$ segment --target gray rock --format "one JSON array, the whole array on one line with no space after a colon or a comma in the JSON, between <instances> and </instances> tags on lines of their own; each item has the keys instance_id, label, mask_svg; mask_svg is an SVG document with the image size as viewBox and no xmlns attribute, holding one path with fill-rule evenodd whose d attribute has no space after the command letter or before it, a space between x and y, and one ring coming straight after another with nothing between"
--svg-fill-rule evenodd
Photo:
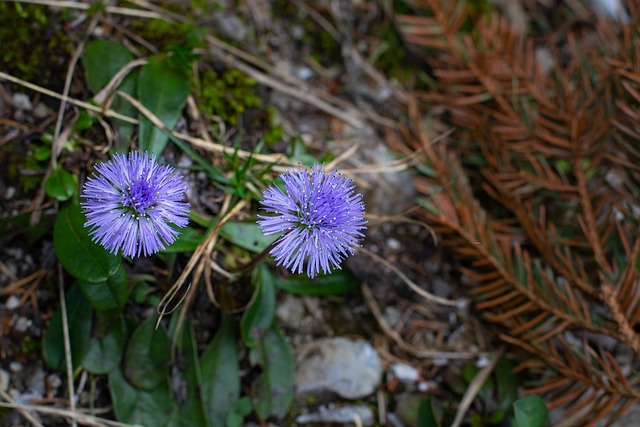
<instances>
[{"instance_id":1,"label":"gray rock","mask_svg":"<svg viewBox=\"0 0 640 427\"><path fill-rule=\"evenodd\" d=\"M305 308L301 299L293 295L287 294L278 305L276 315L281 325L294 329L299 328L305 316Z\"/></svg>"},{"instance_id":2,"label":"gray rock","mask_svg":"<svg viewBox=\"0 0 640 427\"><path fill-rule=\"evenodd\" d=\"M33 108L30 98L26 94L20 93L15 93L12 97L12 103L15 108L21 110L27 111L31 111Z\"/></svg>"},{"instance_id":3,"label":"gray rock","mask_svg":"<svg viewBox=\"0 0 640 427\"><path fill-rule=\"evenodd\" d=\"M324 338L311 342L299 350L297 357L296 387L298 395L321 395L327 393L334 393L346 399L357 399L365 397L373 393L380 383L382 371L380 358L376 351L368 342L360 340L353 340L341 337L334 338Z\"/></svg>"},{"instance_id":4,"label":"gray rock","mask_svg":"<svg viewBox=\"0 0 640 427\"><path fill-rule=\"evenodd\" d=\"M407 384L413 384L417 382L420 377L419 371L415 368L409 365L401 363L393 363L389 368L389 375L402 383Z\"/></svg>"},{"instance_id":5,"label":"gray rock","mask_svg":"<svg viewBox=\"0 0 640 427\"><path fill-rule=\"evenodd\" d=\"M296 422L300 424L317 423L355 424L358 418L362 426L370 426L374 424L374 413L370 408L364 405L352 406L350 405L337 408L321 406L318 409L318 411L307 414L303 414L296 417Z\"/></svg>"},{"instance_id":6,"label":"gray rock","mask_svg":"<svg viewBox=\"0 0 640 427\"><path fill-rule=\"evenodd\" d=\"M20 299L15 295L10 295L7 299L5 303L5 307L9 310L13 310L19 307L20 305Z\"/></svg>"},{"instance_id":7,"label":"gray rock","mask_svg":"<svg viewBox=\"0 0 640 427\"><path fill-rule=\"evenodd\" d=\"M33 321L27 317L21 316L16 319L16 320L13 326L14 331L21 333L25 332L30 328L33 323Z\"/></svg>"}]
</instances>

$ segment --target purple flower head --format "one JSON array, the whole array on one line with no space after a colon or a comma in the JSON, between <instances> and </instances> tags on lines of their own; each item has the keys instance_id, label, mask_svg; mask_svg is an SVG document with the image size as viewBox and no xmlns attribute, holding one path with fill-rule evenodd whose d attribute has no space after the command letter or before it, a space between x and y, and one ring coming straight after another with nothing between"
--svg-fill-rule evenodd
<instances>
[{"instance_id":1,"label":"purple flower head","mask_svg":"<svg viewBox=\"0 0 640 427\"><path fill-rule=\"evenodd\" d=\"M188 224L189 204L183 201L188 186L176 172L173 167L158 164L154 155L146 153L132 152L128 156L115 154L111 161L97 165L96 170L99 174L88 179L84 186L82 196L85 200L81 204L87 217L86 227L91 227L90 234L93 240L112 253L117 253L121 248L124 255L132 257L143 255L148 256L161 250L175 241L179 233L169 225L170 222L181 228Z\"/></svg>"},{"instance_id":2,"label":"purple flower head","mask_svg":"<svg viewBox=\"0 0 640 427\"><path fill-rule=\"evenodd\" d=\"M258 226L265 235L283 232L282 236L277 239L270 253L276 260L277 265L283 265L294 273L302 273L306 263L306 274L312 278L321 271L328 273L333 268L340 268L340 264L345 258L354 253L353 247L358 245L363 236L362 230L366 229L364 217L364 205L361 194L355 193L353 181L335 172L330 173L324 172L324 167L316 164L310 171L300 167L287 171L281 175L284 185L284 191L272 185L265 191L261 206L269 215L258 215Z\"/></svg>"}]
</instances>

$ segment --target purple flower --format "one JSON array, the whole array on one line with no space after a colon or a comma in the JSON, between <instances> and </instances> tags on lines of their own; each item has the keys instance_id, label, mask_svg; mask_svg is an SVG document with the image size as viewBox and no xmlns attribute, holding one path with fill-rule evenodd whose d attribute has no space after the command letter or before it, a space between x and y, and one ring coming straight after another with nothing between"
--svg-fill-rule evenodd
<instances>
[{"instance_id":1,"label":"purple flower","mask_svg":"<svg viewBox=\"0 0 640 427\"><path fill-rule=\"evenodd\" d=\"M87 217L86 227L91 227L90 234L93 240L112 253L117 253L121 248L124 255L132 257L152 254L161 250L175 241L179 233L168 224L172 223L179 227L184 227L188 224L189 204L183 201L188 186L172 167L158 164L154 155L146 153L132 152L128 156L115 154L111 161L97 165L96 169L99 174L88 179L84 186L82 197L86 200L81 204Z\"/></svg>"},{"instance_id":2,"label":"purple flower","mask_svg":"<svg viewBox=\"0 0 640 427\"><path fill-rule=\"evenodd\" d=\"M362 230L366 229L364 217L364 205L361 194L355 193L353 181L335 172L327 173L324 168L316 164L311 171L300 167L288 171L281 175L284 185L284 191L275 186L268 187L261 202L262 209L272 215L258 215L258 226L265 235L284 232L276 241L270 253L276 260L277 265L283 265L294 273L302 273L306 263L306 274L312 278L321 271L328 273L333 268L340 268L340 264L345 258L354 253L353 247L358 245L363 236Z\"/></svg>"}]
</instances>

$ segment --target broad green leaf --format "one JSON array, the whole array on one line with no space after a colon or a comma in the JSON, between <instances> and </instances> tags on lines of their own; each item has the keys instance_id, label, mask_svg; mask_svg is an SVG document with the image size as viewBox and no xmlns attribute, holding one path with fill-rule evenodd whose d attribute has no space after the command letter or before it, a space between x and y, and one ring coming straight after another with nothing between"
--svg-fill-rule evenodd
<instances>
[{"instance_id":1,"label":"broad green leaf","mask_svg":"<svg viewBox=\"0 0 640 427\"><path fill-rule=\"evenodd\" d=\"M202 401L207 415L208 427L225 426L225 420L236 404L240 395L240 384L239 361L237 346L236 327L232 314L222 313L222 324L210 345L201 357L202 393Z\"/></svg>"},{"instance_id":2,"label":"broad green leaf","mask_svg":"<svg viewBox=\"0 0 640 427\"><path fill-rule=\"evenodd\" d=\"M181 69L174 67L166 55L160 54L150 58L147 64L140 71L138 79L138 98L140 102L160 119L168 129L173 129L181 114L181 109L187 98L189 91L188 80L187 76ZM160 129L156 127L145 117L141 115L139 129L139 142L141 151L147 151L161 155L168 141L168 136Z\"/></svg>"},{"instance_id":3,"label":"broad green leaf","mask_svg":"<svg viewBox=\"0 0 640 427\"><path fill-rule=\"evenodd\" d=\"M121 43L107 40L93 40L87 44L85 57L84 59L85 75L88 85L92 92L96 93L100 91L125 65L133 60L133 56Z\"/></svg>"},{"instance_id":4,"label":"broad green leaf","mask_svg":"<svg viewBox=\"0 0 640 427\"><path fill-rule=\"evenodd\" d=\"M285 279L281 278L276 279L275 283L276 287L291 293L301 295L334 295L346 293L359 288L359 284L357 279L352 273L347 270L339 270L331 274L322 275L312 279L305 276L298 278Z\"/></svg>"},{"instance_id":5,"label":"broad green leaf","mask_svg":"<svg viewBox=\"0 0 640 427\"><path fill-rule=\"evenodd\" d=\"M162 382L152 390L148 391L137 389L126 380L120 368L116 369L109 373L109 389L114 412L118 420L130 424L137 424L142 426L165 427L172 425L175 411L175 403L172 398L167 380Z\"/></svg>"},{"instance_id":6,"label":"broad green leaf","mask_svg":"<svg viewBox=\"0 0 640 427\"><path fill-rule=\"evenodd\" d=\"M518 397L518 390L519 380L518 376L514 371L516 364L514 361L510 360L503 356L498 361L495 368L495 376L497 381L498 409L500 412L504 412L508 411L512 404Z\"/></svg>"},{"instance_id":7,"label":"broad green leaf","mask_svg":"<svg viewBox=\"0 0 640 427\"><path fill-rule=\"evenodd\" d=\"M66 293L65 298L67 313L67 322L69 330L69 337L72 363L73 367L77 367L83 359L89 344L92 321L92 307L86 300L82 294L78 285L73 285ZM66 367L63 329L61 308L59 306L51 320L44 334L42 351L43 353L43 358L49 367L62 371L66 371Z\"/></svg>"},{"instance_id":8,"label":"broad green leaf","mask_svg":"<svg viewBox=\"0 0 640 427\"><path fill-rule=\"evenodd\" d=\"M182 345L178 346L182 351L184 358L184 368L181 379L186 381L185 394L182 396L173 396L177 400L176 407L179 415L178 418L180 427L206 426L206 420L205 407L201 399L202 391L200 362L198 358L195 334L192 326L187 323L182 327ZM175 370L172 374L172 378L176 378Z\"/></svg>"},{"instance_id":9,"label":"broad green leaf","mask_svg":"<svg viewBox=\"0 0 640 427\"><path fill-rule=\"evenodd\" d=\"M171 355L170 344L164 329L161 325L156 329L157 316L152 316L141 324L134 332L130 339L126 350L124 363L126 378L136 387L145 390L151 390L166 380L169 372L169 363Z\"/></svg>"},{"instance_id":10,"label":"broad green leaf","mask_svg":"<svg viewBox=\"0 0 640 427\"><path fill-rule=\"evenodd\" d=\"M276 240L278 236L265 236L255 222L227 222L220 228L220 235L225 239L245 249L258 253L263 251L272 243Z\"/></svg>"},{"instance_id":11,"label":"broad green leaf","mask_svg":"<svg viewBox=\"0 0 640 427\"><path fill-rule=\"evenodd\" d=\"M77 186L75 181L73 175L68 172L58 165L52 172L45 184L45 190L47 195L59 201L63 201L67 200L73 196L76 190Z\"/></svg>"},{"instance_id":12,"label":"broad green leaf","mask_svg":"<svg viewBox=\"0 0 640 427\"><path fill-rule=\"evenodd\" d=\"M103 40L95 40L88 43L84 63L87 82L90 89L95 93L99 92L125 65L133 60L133 56L121 43ZM133 124L115 119L114 124L117 130L117 152L126 152L129 140L133 132ZM125 116L134 117L136 111L132 104L121 97L115 97L111 105L111 109ZM133 96L136 91L136 84L137 70L133 70L121 82L117 89Z\"/></svg>"},{"instance_id":13,"label":"broad green leaf","mask_svg":"<svg viewBox=\"0 0 640 427\"><path fill-rule=\"evenodd\" d=\"M114 275L110 276L106 282L96 284L92 283L80 282L81 289L87 299L96 310L108 310L123 307L127 300L129 294L128 283L128 277L124 267L121 266Z\"/></svg>"},{"instance_id":14,"label":"broad green leaf","mask_svg":"<svg viewBox=\"0 0 640 427\"><path fill-rule=\"evenodd\" d=\"M193 252L202 241L203 239L203 235L191 227L186 227L184 228L176 228L177 231L181 233L175 242L163 250L161 251L164 253L176 253Z\"/></svg>"},{"instance_id":15,"label":"broad green leaf","mask_svg":"<svg viewBox=\"0 0 640 427\"><path fill-rule=\"evenodd\" d=\"M58 259L66 270L73 276L79 280L90 283L102 283L118 271L121 263L119 256L111 254L99 245L91 241L87 228L84 228L85 218L78 204L74 202L66 205L59 212L55 222L53 235L54 245Z\"/></svg>"},{"instance_id":16,"label":"broad green leaf","mask_svg":"<svg viewBox=\"0 0 640 427\"><path fill-rule=\"evenodd\" d=\"M276 305L275 293L273 276L266 266L262 264L253 271L252 278L252 282L254 286L254 294L247 309L243 314L241 321L241 333L243 342L249 347L255 347L263 335L272 326L275 315Z\"/></svg>"},{"instance_id":17,"label":"broad green leaf","mask_svg":"<svg viewBox=\"0 0 640 427\"><path fill-rule=\"evenodd\" d=\"M271 416L282 418L286 415L293 401L293 395L295 384L295 363L292 348L278 329L272 328L265 333L260 342L260 349L263 371L254 384L254 392L256 397L255 406L256 414L263 419Z\"/></svg>"},{"instance_id":18,"label":"broad green leaf","mask_svg":"<svg viewBox=\"0 0 640 427\"><path fill-rule=\"evenodd\" d=\"M226 419L226 427L241 427L243 424L244 418L250 414L253 410L253 403L250 396L242 396L236 403L232 409L229 413Z\"/></svg>"},{"instance_id":19,"label":"broad green leaf","mask_svg":"<svg viewBox=\"0 0 640 427\"><path fill-rule=\"evenodd\" d=\"M440 424L435 414L433 404L432 397L428 395L420 404L418 410L418 414L417 423L418 427L440 427Z\"/></svg>"},{"instance_id":20,"label":"broad green leaf","mask_svg":"<svg viewBox=\"0 0 640 427\"><path fill-rule=\"evenodd\" d=\"M95 374L107 374L120 366L125 347L126 328L124 320L121 313L116 311L97 311L97 327L95 332L95 336L91 337L89 345L82 362L83 367L88 371Z\"/></svg>"},{"instance_id":21,"label":"broad green leaf","mask_svg":"<svg viewBox=\"0 0 640 427\"><path fill-rule=\"evenodd\" d=\"M536 395L531 395L518 399L514 404L515 425L512 427L542 427L546 423L548 416L548 409L543 399Z\"/></svg>"}]
</instances>

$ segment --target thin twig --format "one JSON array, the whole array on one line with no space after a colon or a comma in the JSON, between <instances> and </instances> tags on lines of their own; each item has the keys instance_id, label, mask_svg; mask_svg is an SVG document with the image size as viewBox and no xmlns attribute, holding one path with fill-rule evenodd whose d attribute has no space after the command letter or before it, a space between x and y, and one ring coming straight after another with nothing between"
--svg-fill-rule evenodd
<instances>
[{"instance_id":1,"label":"thin twig","mask_svg":"<svg viewBox=\"0 0 640 427\"><path fill-rule=\"evenodd\" d=\"M8 393L1 389L0 390L0 397L9 403L0 402L0 406L10 407L15 409L35 427L44 427L29 411L29 410L15 403L15 402Z\"/></svg>"},{"instance_id":2,"label":"thin twig","mask_svg":"<svg viewBox=\"0 0 640 427\"><path fill-rule=\"evenodd\" d=\"M80 10L89 10L94 4L71 1L49 0L5 0L10 2L42 5L52 7L56 7ZM136 9L121 7L109 6L105 6L104 11L109 13L135 17L141 18L158 19L164 19L163 15L159 13Z\"/></svg>"},{"instance_id":3,"label":"thin twig","mask_svg":"<svg viewBox=\"0 0 640 427\"><path fill-rule=\"evenodd\" d=\"M463 421L467 411L489 376L494 369L498 361L505 351L502 347L498 352L494 354L489 364L476 374L473 380L469 385L459 405L453 422L451 427L459 427Z\"/></svg>"},{"instance_id":4,"label":"thin twig","mask_svg":"<svg viewBox=\"0 0 640 427\"><path fill-rule=\"evenodd\" d=\"M69 406L71 412L75 412L76 407L75 402L75 393L74 388L72 360L67 312L64 285L62 268L61 264L58 264L58 282L60 302L60 308L62 317L63 335L64 339L65 359L67 374L67 378L69 394ZM75 427L78 425L74 419L73 426Z\"/></svg>"},{"instance_id":5,"label":"thin twig","mask_svg":"<svg viewBox=\"0 0 640 427\"><path fill-rule=\"evenodd\" d=\"M69 418L82 424L97 427L145 427L137 424L127 424L101 418L75 411L73 411L57 408L32 405L24 405L12 403L0 402L0 407L10 408L22 411L31 411L38 412L49 415L53 415L62 417ZM39 427L44 427L39 423L37 424L33 424Z\"/></svg>"},{"instance_id":6,"label":"thin twig","mask_svg":"<svg viewBox=\"0 0 640 427\"><path fill-rule=\"evenodd\" d=\"M0 78L7 80L25 87L29 89L57 99L66 101L66 102L109 117L118 119L133 124L139 124L138 120L118 113L109 109L105 110L92 104L66 96L18 78L0 71Z\"/></svg>"},{"instance_id":7,"label":"thin twig","mask_svg":"<svg viewBox=\"0 0 640 427\"><path fill-rule=\"evenodd\" d=\"M416 293L428 301L437 304L456 307L464 307L468 304L468 300L464 299L452 300L440 297L429 292L421 288L415 283L399 269L387 260L371 251L361 247L356 250L367 255L378 263L381 263L392 271Z\"/></svg>"},{"instance_id":8,"label":"thin twig","mask_svg":"<svg viewBox=\"0 0 640 427\"><path fill-rule=\"evenodd\" d=\"M366 283L362 283L361 288L365 302L384 333L396 343L400 349L416 357L422 358L455 359L474 359L482 355L481 353L469 351L470 352L443 351L419 349L409 344L394 330L389 326L381 312L379 307L372 295L370 289Z\"/></svg>"},{"instance_id":9,"label":"thin twig","mask_svg":"<svg viewBox=\"0 0 640 427\"><path fill-rule=\"evenodd\" d=\"M141 113L151 121L153 125L159 129L172 135L175 137L188 142L195 146L205 149L212 152L223 153L237 156L244 159L253 158L259 161L268 163L288 161L286 156L281 154L267 155L258 154L225 146L177 132L169 130L161 119L152 112L137 100L125 92L117 91L116 93L124 98L128 101Z\"/></svg>"}]
</instances>

